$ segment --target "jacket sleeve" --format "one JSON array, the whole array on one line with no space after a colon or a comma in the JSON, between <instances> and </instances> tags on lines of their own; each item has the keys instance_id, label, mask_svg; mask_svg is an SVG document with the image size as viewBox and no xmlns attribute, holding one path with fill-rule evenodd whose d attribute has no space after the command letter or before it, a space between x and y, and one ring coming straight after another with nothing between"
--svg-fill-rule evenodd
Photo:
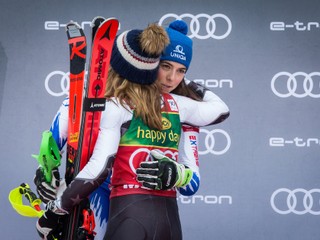
<instances>
[{"instance_id":1,"label":"jacket sleeve","mask_svg":"<svg viewBox=\"0 0 320 240\"><path fill-rule=\"evenodd\" d=\"M199 132L199 128L183 124L182 127L181 137L179 145L179 151L178 162L186 166L192 170L193 174L192 178L189 184L184 187L179 188L179 193L185 196L190 196L194 194L198 191L200 184L199 162L198 159L198 144Z\"/></svg>"},{"instance_id":2,"label":"jacket sleeve","mask_svg":"<svg viewBox=\"0 0 320 240\"><path fill-rule=\"evenodd\" d=\"M210 125L218 123L226 119L229 115L229 109L225 102L219 97L211 91L205 91L204 94L203 101L197 101L186 97L173 94L172 95L176 102L178 106L180 117L181 123L189 124L189 125L201 127Z\"/></svg>"},{"instance_id":3,"label":"jacket sleeve","mask_svg":"<svg viewBox=\"0 0 320 240\"><path fill-rule=\"evenodd\" d=\"M102 114L99 132L92 156L89 161L69 185L58 200L61 208L69 212L72 207L77 204L83 199L87 197L98 187L103 183L108 176L111 170L108 165L108 161L114 158L119 146L120 136L120 128L123 122L126 121L129 116L124 109L113 102L109 101L106 105L106 109Z\"/></svg>"},{"instance_id":4,"label":"jacket sleeve","mask_svg":"<svg viewBox=\"0 0 320 240\"><path fill-rule=\"evenodd\" d=\"M69 98L67 98L69 97L65 98L58 110L52 122L50 129L55 140L58 146L60 151L62 150L67 140L68 132L68 120Z\"/></svg>"}]
</instances>

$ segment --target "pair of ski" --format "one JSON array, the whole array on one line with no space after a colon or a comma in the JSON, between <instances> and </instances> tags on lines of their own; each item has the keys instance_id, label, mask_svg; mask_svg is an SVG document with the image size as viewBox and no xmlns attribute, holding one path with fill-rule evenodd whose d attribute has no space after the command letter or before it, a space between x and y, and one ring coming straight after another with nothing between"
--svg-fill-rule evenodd
<instances>
[{"instance_id":1,"label":"pair of ski","mask_svg":"<svg viewBox=\"0 0 320 240\"><path fill-rule=\"evenodd\" d=\"M106 100L104 96L107 81L108 71L113 44L118 30L118 20L113 18L105 19L102 17L95 17L92 22L92 34L91 55L88 72L87 80L85 80L86 67L87 45L86 38L83 30L77 23L71 22L66 25L70 54L70 79L69 102L68 141L67 142L67 158L65 178L68 185L90 159L98 135L101 115L101 113L104 109ZM82 239L93 239L95 226L93 213L90 209L89 199L86 199L72 210L63 226L64 230L63 239L67 240Z\"/></svg>"}]
</instances>

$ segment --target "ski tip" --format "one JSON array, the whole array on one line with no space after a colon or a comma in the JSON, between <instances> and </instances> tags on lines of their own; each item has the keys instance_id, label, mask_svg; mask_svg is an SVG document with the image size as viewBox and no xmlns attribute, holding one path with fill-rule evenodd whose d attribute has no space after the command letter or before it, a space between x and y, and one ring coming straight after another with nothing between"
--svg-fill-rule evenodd
<instances>
[{"instance_id":1,"label":"ski tip","mask_svg":"<svg viewBox=\"0 0 320 240\"><path fill-rule=\"evenodd\" d=\"M107 28L112 31L109 32L109 33L112 38L114 38L119 28L119 21L115 18L108 18L106 19L102 17L96 17L93 23L94 24L92 27L92 41L93 43L95 39L98 32L101 32L99 33L106 31Z\"/></svg>"},{"instance_id":2,"label":"ski tip","mask_svg":"<svg viewBox=\"0 0 320 240\"><path fill-rule=\"evenodd\" d=\"M98 28L106 22L112 22L110 21L117 22L118 25L119 23L118 19L114 17L106 18L105 18L101 16L97 16L92 20L91 24L91 28L93 29L97 29Z\"/></svg>"},{"instance_id":3,"label":"ski tip","mask_svg":"<svg viewBox=\"0 0 320 240\"><path fill-rule=\"evenodd\" d=\"M106 24L107 25L112 24L112 25L117 27L113 28L117 31L119 30L120 24L117 18L111 17L106 19L100 24L99 28Z\"/></svg>"},{"instance_id":4,"label":"ski tip","mask_svg":"<svg viewBox=\"0 0 320 240\"><path fill-rule=\"evenodd\" d=\"M91 24L92 34L92 41L93 41L96 34L96 32L100 25L104 22L105 18L101 16L97 16L92 20Z\"/></svg>"},{"instance_id":5,"label":"ski tip","mask_svg":"<svg viewBox=\"0 0 320 240\"><path fill-rule=\"evenodd\" d=\"M107 18L102 22L114 21L115 22L119 22L117 18L113 17L109 17L111 18Z\"/></svg>"},{"instance_id":6,"label":"ski tip","mask_svg":"<svg viewBox=\"0 0 320 240\"><path fill-rule=\"evenodd\" d=\"M91 28L96 27L102 23L105 19L104 17L100 16L96 16L96 18L95 16L91 22L91 27L93 27Z\"/></svg>"},{"instance_id":7,"label":"ski tip","mask_svg":"<svg viewBox=\"0 0 320 240\"><path fill-rule=\"evenodd\" d=\"M70 21L66 24L65 29L67 31L71 29L78 28L76 29L81 29L81 27L78 23L73 21L72 19L71 21Z\"/></svg>"}]
</instances>

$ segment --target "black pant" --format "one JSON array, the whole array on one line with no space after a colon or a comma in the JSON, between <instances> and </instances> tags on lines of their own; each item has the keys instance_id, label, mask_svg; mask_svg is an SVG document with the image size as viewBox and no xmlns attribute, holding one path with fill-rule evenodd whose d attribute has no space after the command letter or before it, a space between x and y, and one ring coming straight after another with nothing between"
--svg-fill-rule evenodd
<instances>
[{"instance_id":1,"label":"black pant","mask_svg":"<svg viewBox=\"0 0 320 240\"><path fill-rule=\"evenodd\" d=\"M130 195L112 198L110 202L109 217L107 225L107 231L104 239L107 240L172 240L182 240L182 235L181 226L176 198L137 194L138 195Z\"/></svg>"}]
</instances>

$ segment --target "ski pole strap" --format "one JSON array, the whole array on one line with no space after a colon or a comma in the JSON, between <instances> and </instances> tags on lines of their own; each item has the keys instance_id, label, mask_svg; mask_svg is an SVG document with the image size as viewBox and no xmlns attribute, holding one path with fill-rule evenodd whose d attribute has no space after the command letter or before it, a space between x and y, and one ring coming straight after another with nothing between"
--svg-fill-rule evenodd
<instances>
[{"instance_id":1,"label":"ski pole strap","mask_svg":"<svg viewBox=\"0 0 320 240\"><path fill-rule=\"evenodd\" d=\"M9 196L9 201L14 209L21 215L23 216L30 217L36 217L40 218L43 214L44 212L45 211L40 209L41 200L37 198L35 194L33 193L28 184L24 183L23 182L20 186L10 191ZM31 206L25 205L24 206L23 200L23 196L27 198Z\"/></svg>"},{"instance_id":2,"label":"ski pole strap","mask_svg":"<svg viewBox=\"0 0 320 240\"><path fill-rule=\"evenodd\" d=\"M23 194L28 200L32 207L34 207L37 211L41 211L40 204L41 204L41 200L38 198L37 197L35 193L33 193L28 184L24 183L23 182L20 186L19 190L21 194Z\"/></svg>"}]
</instances>

